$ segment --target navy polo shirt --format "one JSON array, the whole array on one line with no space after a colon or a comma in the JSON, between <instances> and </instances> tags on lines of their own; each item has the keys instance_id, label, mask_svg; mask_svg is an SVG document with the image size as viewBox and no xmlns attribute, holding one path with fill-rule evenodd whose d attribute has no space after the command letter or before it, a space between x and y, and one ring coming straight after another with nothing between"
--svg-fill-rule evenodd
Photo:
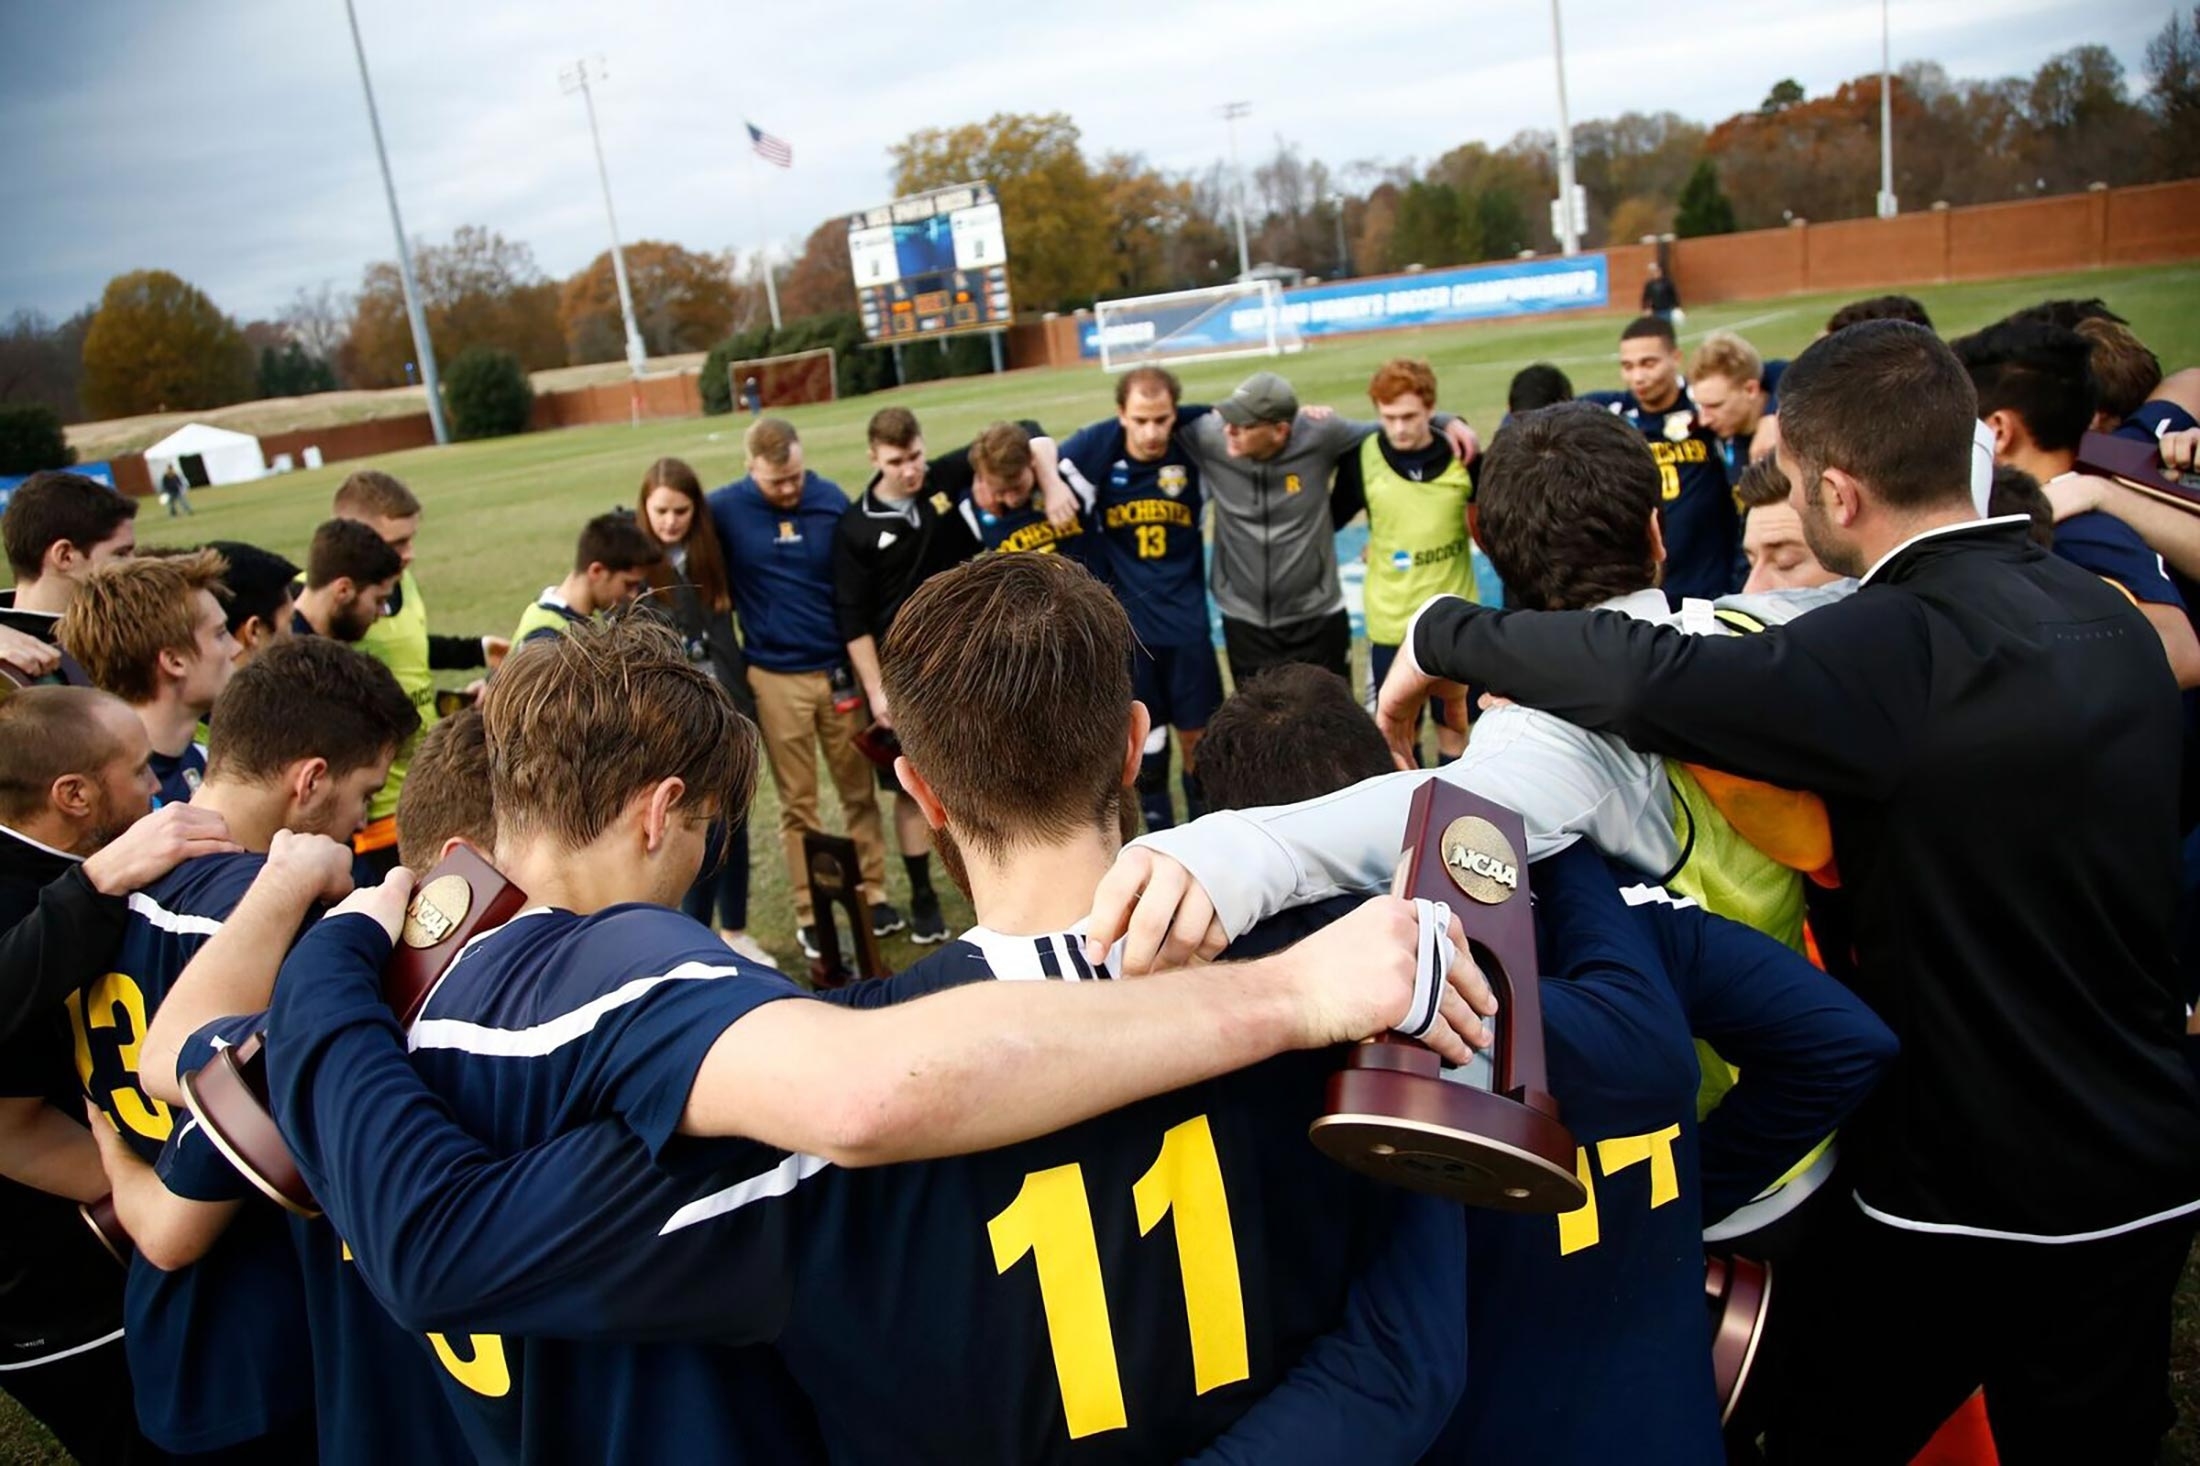
<instances>
[{"instance_id":1,"label":"navy polo shirt","mask_svg":"<svg viewBox=\"0 0 2200 1466\"><path fill-rule=\"evenodd\" d=\"M749 663L771 672L796 673L828 670L845 660L845 647L835 612L833 554L835 530L850 501L838 486L810 472L805 475L800 498L792 509L780 510L769 503L751 477L714 490L707 503L722 546Z\"/></svg>"}]
</instances>

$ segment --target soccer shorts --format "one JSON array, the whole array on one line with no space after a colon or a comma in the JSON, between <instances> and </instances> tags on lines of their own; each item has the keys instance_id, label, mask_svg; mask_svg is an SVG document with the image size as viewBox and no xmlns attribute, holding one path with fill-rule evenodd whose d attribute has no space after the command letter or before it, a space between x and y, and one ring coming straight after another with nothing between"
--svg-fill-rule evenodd
<instances>
[{"instance_id":1,"label":"soccer shorts","mask_svg":"<svg viewBox=\"0 0 2200 1466\"><path fill-rule=\"evenodd\" d=\"M1134 647L1132 668L1134 696L1146 705L1154 725L1200 732L1223 700L1220 669L1212 646L1203 643L1177 647Z\"/></svg>"}]
</instances>

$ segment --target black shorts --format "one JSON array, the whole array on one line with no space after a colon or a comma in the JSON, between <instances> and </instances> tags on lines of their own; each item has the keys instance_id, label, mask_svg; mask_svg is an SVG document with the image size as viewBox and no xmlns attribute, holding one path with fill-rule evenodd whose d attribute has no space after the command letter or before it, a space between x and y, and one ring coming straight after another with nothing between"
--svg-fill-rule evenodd
<instances>
[{"instance_id":1,"label":"black shorts","mask_svg":"<svg viewBox=\"0 0 2200 1466\"><path fill-rule=\"evenodd\" d=\"M1134 647L1132 668L1134 697L1145 704L1155 727L1167 726L1187 731L1201 731L1223 700L1220 670L1211 645L1199 644L1177 647Z\"/></svg>"},{"instance_id":2,"label":"black shorts","mask_svg":"<svg viewBox=\"0 0 2200 1466\"><path fill-rule=\"evenodd\" d=\"M1242 686L1268 667L1288 663L1305 663L1323 668L1350 682L1351 627L1348 612L1342 609L1326 615L1267 628L1225 616L1223 623L1226 650L1235 684Z\"/></svg>"}]
</instances>

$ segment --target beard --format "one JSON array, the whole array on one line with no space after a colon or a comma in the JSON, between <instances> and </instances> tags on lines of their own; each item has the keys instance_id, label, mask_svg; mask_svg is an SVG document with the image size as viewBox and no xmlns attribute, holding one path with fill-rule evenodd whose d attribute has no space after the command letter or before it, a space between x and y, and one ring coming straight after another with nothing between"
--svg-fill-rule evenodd
<instances>
[{"instance_id":1,"label":"beard","mask_svg":"<svg viewBox=\"0 0 2200 1466\"><path fill-rule=\"evenodd\" d=\"M1822 493L1814 483L1805 493L1798 515L1802 535L1807 546L1825 568L1839 575L1853 578L1861 576L1867 568L1853 545L1846 544L1836 538L1830 518L1825 514Z\"/></svg>"}]
</instances>

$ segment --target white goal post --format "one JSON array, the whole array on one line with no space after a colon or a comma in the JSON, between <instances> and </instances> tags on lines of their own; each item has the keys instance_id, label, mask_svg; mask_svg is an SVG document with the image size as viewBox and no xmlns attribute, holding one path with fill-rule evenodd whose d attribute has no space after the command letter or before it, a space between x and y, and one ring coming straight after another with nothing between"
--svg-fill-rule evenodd
<instances>
[{"instance_id":1,"label":"white goal post","mask_svg":"<svg viewBox=\"0 0 2200 1466\"><path fill-rule=\"evenodd\" d=\"M756 381L763 408L799 403L837 401L837 356L833 347L821 347L803 351L729 362L727 371L733 409L736 413L746 410L745 384L752 378ZM822 382L822 396L815 390Z\"/></svg>"},{"instance_id":2,"label":"white goal post","mask_svg":"<svg viewBox=\"0 0 2200 1466\"><path fill-rule=\"evenodd\" d=\"M1102 369L1112 372L1154 362L1186 362L1255 355L1278 355L1303 349L1303 342L1276 280L1262 280L1095 303L1094 311Z\"/></svg>"}]
</instances>

